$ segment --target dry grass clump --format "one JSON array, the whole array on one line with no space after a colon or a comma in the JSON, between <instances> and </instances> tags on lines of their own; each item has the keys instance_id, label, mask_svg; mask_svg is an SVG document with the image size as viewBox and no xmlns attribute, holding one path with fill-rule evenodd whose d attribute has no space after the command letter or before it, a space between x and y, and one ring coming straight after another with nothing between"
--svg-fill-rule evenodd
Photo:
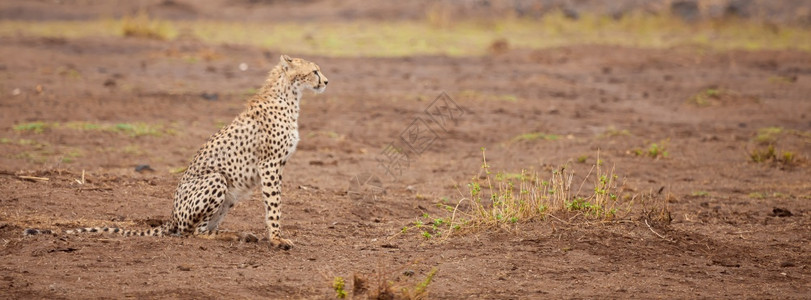
<instances>
[{"instance_id":1,"label":"dry grass clump","mask_svg":"<svg viewBox=\"0 0 811 300\"><path fill-rule=\"evenodd\" d=\"M482 148L482 170L485 176L472 180L468 185L472 207L471 221L484 225L493 225L545 218L551 212L564 210L571 212L575 212L599 219L612 219L617 213L619 195L618 176L614 174L614 169L604 170L600 164L595 164L575 191L571 190L574 183L574 172L566 170L565 166L551 171L546 181L537 173L532 173L522 170L520 174L512 174L499 172L494 174L490 171L490 167L487 163L485 152ZM590 179L593 186L593 192L581 193L584 186Z\"/></svg>"},{"instance_id":2,"label":"dry grass clump","mask_svg":"<svg viewBox=\"0 0 811 300\"><path fill-rule=\"evenodd\" d=\"M134 16L124 16L121 20L121 35L128 37L134 37L161 40L167 40L172 36L173 29L170 23L150 18L147 12L143 10L139 10Z\"/></svg>"},{"instance_id":3,"label":"dry grass clump","mask_svg":"<svg viewBox=\"0 0 811 300\"><path fill-rule=\"evenodd\" d=\"M633 211L635 217L657 223L669 223L669 212L665 201L656 201L652 192L648 194L639 194L627 189L613 167L605 169L598 152L596 162L582 179L576 179L574 172L565 166L554 169L544 176L540 173L523 170L519 173L492 172L487 162L485 150L482 148L482 165L480 175L471 179L467 186L468 193L454 206L449 205L447 200L437 205L448 210L449 216L443 217L430 216L426 213L412 223L402 228L401 233L414 232L427 239L438 238L447 238L455 233L485 228L509 226L513 224L545 219L565 215L571 219L579 216L588 221L608 222L629 217Z\"/></svg>"}]
</instances>

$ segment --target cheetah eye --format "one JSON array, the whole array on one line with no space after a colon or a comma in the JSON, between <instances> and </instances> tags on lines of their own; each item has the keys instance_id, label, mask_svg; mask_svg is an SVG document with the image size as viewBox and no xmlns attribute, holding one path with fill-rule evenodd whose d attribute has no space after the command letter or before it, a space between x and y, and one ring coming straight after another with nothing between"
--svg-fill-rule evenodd
<instances>
[{"instance_id":1,"label":"cheetah eye","mask_svg":"<svg viewBox=\"0 0 811 300\"><path fill-rule=\"evenodd\" d=\"M315 71L314 69L313 74L318 75L318 71L316 69Z\"/></svg>"}]
</instances>

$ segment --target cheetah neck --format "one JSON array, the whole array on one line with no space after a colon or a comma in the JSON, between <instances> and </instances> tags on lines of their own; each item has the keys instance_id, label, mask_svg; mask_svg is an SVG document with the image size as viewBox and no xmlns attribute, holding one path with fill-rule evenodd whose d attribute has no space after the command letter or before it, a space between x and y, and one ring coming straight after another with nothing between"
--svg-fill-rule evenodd
<instances>
[{"instance_id":1,"label":"cheetah neck","mask_svg":"<svg viewBox=\"0 0 811 300\"><path fill-rule=\"evenodd\" d=\"M263 103L267 103L281 111L285 112L284 115L288 121L292 122L297 128L297 121L300 109L300 102L302 91L300 84L290 82L279 67L273 69L267 81L260 91L261 97L256 98L252 103L255 107L258 103L260 107L264 107Z\"/></svg>"}]
</instances>

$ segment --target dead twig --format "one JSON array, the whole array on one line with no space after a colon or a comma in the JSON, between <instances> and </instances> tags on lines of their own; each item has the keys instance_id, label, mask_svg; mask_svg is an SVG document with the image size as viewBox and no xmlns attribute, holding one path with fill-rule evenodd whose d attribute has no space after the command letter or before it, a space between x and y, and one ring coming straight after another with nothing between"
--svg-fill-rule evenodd
<instances>
[{"instance_id":1,"label":"dead twig","mask_svg":"<svg viewBox=\"0 0 811 300\"><path fill-rule=\"evenodd\" d=\"M85 170L82 170L82 174L81 179L82 180L76 179L75 180L78 184L83 185L86 183L85 178Z\"/></svg>"},{"instance_id":2,"label":"dead twig","mask_svg":"<svg viewBox=\"0 0 811 300\"><path fill-rule=\"evenodd\" d=\"M28 176L18 175L17 177L20 179L34 182L38 182L49 181L49 178L42 177Z\"/></svg>"},{"instance_id":3,"label":"dead twig","mask_svg":"<svg viewBox=\"0 0 811 300\"><path fill-rule=\"evenodd\" d=\"M650 230L652 232L656 235L664 240L668 241L669 242L673 242L673 241L668 239L664 236L656 232L649 224L647 220L644 220L645 223Z\"/></svg>"},{"instance_id":4,"label":"dead twig","mask_svg":"<svg viewBox=\"0 0 811 300\"><path fill-rule=\"evenodd\" d=\"M549 214L547 215L557 220L562 223L569 225L571 225L571 223L560 219L560 218L557 217L552 214Z\"/></svg>"},{"instance_id":5,"label":"dead twig","mask_svg":"<svg viewBox=\"0 0 811 300\"><path fill-rule=\"evenodd\" d=\"M93 187L89 188L82 188L76 189L79 191L112 191L113 189L114 188L106 187Z\"/></svg>"}]
</instances>

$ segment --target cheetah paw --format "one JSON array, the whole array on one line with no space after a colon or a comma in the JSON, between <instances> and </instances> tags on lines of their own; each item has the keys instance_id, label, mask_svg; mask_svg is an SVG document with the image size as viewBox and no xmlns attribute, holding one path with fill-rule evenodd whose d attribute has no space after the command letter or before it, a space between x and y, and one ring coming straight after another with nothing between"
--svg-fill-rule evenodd
<instances>
[{"instance_id":1,"label":"cheetah paw","mask_svg":"<svg viewBox=\"0 0 811 300\"><path fill-rule=\"evenodd\" d=\"M293 244L291 240L280 238L270 239L271 246L272 245L279 248L284 250L288 250L292 248Z\"/></svg>"}]
</instances>

